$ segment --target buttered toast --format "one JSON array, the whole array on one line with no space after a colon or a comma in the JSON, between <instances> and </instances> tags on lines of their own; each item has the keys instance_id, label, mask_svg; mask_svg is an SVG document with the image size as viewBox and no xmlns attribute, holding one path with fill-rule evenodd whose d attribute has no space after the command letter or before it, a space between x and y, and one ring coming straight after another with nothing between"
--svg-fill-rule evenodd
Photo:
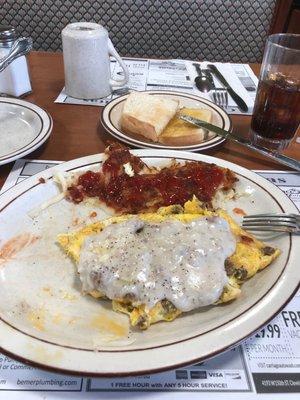
<instances>
[{"instance_id":1,"label":"buttered toast","mask_svg":"<svg viewBox=\"0 0 300 400\"><path fill-rule=\"evenodd\" d=\"M205 130L197 127L190 123L180 119L180 116L185 114L211 123L212 117L212 113L209 109L180 107L179 101L171 99L166 96L141 92L132 92L127 98L124 103L123 110L120 121L121 129L125 133L142 136L154 142L159 142L167 145L176 146L187 146L197 144L202 142L213 135Z\"/></svg>"},{"instance_id":2,"label":"buttered toast","mask_svg":"<svg viewBox=\"0 0 300 400\"><path fill-rule=\"evenodd\" d=\"M159 142L169 145L173 145L184 146L196 144L202 142L206 138L205 136L206 134L204 129L196 127L194 125L180 119L181 114L188 115L207 122L211 122L212 116L211 111L206 109L189 108L183 107L185 108L180 109L172 119L159 137Z\"/></svg>"},{"instance_id":3,"label":"buttered toast","mask_svg":"<svg viewBox=\"0 0 300 400\"><path fill-rule=\"evenodd\" d=\"M159 140L159 136L176 113L179 106L179 102L160 95L152 95L142 92L132 92L127 98L124 104L123 111L121 118L121 129L127 133L141 135L155 142Z\"/></svg>"}]
</instances>

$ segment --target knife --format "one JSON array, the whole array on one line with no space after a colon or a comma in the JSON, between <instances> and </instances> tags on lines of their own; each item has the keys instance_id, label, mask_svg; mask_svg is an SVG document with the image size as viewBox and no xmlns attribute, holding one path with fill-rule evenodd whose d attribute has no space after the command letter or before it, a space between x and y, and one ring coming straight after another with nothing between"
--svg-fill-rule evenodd
<instances>
[{"instance_id":1,"label":"knife","mask_svg":"<svg viewBox=\"0 0 300 400\"><path fill-rule=\"evenodd\" d=\"M246 112L248 111L248 107L245 102L231 87L227 81L215 65L211 64L208 64L207 67L212 72L227 90L230 95L235 102L242 111Z\"/></svg>"},{"instance_id":2,"label":"knife","mask_svg":"<svg viewBox=\"0 0 300 400\"><path fill-rule=\"evenodd\" d=\"M247 140L231 133L207 122L185 115L181 115L180 119L195 125L213 132L225 138L228 138L267 157L271 158L272 160L285 165L300 172L300 162L294 159L281 154L276 153L271 151L264 147L259 145L255 145L251 143Z\"/></svg>"}]
</instances>

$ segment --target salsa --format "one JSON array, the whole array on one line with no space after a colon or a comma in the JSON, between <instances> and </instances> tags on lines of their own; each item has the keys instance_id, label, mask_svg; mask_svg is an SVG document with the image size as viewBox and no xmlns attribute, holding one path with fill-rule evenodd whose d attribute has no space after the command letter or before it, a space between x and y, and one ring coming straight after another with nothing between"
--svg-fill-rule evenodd
<instances>
[{"instance_id":1,"label":"salsa","mask_svg":"<svg viewBox=\"0 0 300 400\"><path fill-rule=\"evenodd\" d=\"M215 165L202 162L188 162L183 165L175 164L157 171L149 171L147 166L139 158L132 155L127 148L119 145L109 149L107 160L103 163L102 170L98 172L88 171L78 177L77 182L68 188L68 196L74 203L80 203L87 197L95 197L116 211L133 213L175 204L183 205L187 201L191 199L194 195L203 202L210 203L219 188L226 190L231 188L236 179L234 175L230 170L219 167ZM129 163L134 173L128 175L124 166Z\"/></svg>"}]
</instances>

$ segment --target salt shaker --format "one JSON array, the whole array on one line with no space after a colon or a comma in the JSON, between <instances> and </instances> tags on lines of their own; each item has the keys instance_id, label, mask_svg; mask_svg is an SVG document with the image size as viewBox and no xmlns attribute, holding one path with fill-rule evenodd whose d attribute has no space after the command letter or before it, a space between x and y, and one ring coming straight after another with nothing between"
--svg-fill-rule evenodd
<instances>
[{"instance_id":1,"label":"salt shaker","mask_svg":"<svg viewBox=\"0 0 300 400\"><path fill-rule=\"evenodd\" d=\"M20 56L9 64L0 74L0 93L2 93L18 97L27 94L31 92L31 86L28 68L27 61L25 56ZM16 38L16 33L14 27L8 26L0 25L0 60L7 56L10 52Z\"/></svg>"}]
</instances>

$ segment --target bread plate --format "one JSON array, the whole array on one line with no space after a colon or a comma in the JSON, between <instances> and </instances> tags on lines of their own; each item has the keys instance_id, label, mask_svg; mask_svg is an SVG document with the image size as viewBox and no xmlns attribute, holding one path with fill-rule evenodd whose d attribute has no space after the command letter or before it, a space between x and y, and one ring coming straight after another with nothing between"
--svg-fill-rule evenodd
<instances>
[{"instance_id":1,"label":"bread plate","mask_svg":"<svg viewBox=\"0 0 300 400\"><path fill-rule=\"evenodd\" d=\"M44 110L34 104L23 100L12 98L0 98L0 165L2 165L23 157L32 152L42 145L48 138L52 130L53 125L51 116Z\"/></svg>"},{"instance_id":2,"label":"bread plate","mask_svg":"<svg viewBox=\"0 0 300 400\"><path fill-rule=\"evenodd\" d=\"M0 234L1 275L0 280L0 334L1 352L19 360L52 371L91 376L128 376L154 373L202 361L229 349L253 333L275 316L296 292L299 281L297 250L300 244L300 236L286 234L263 238L281 250L281 255L272 265L259 273L244 284L242 296L235 301L222 306L208 307L188 313L170 323L157 323L145 331L133 331L128 342L111 343L105 340L106 331L99 322L99 315L117 319L126 325L127 317L112 311L108 302L81 295L79 282L73 264L56 243L57 234L75 228L76 221L85 221L95 207L87 204L81 207L63 199L47 208L33 220L29 215L32 209L61 192L53 180L54 172L80 172L100 167L104 155L97 154L64 163L27 179L0 196L0 223L2 227ZM132 151L149 165L160 166L175 158L179 161L196 160L212 163L229 168L239 176L241 189L249 194L225 205L229 213L237 206L249 213L277 212L296 213L297 209L284 193L267 180L244 168L226 161L203 155L186 152L147 149ZM24 244L22 251L14 252L10 245L20 244ZM104 210L98 209L98 219L107 217Z\"/></svg>"},{"instance_id":3,"label":"bread plate","mask_svg":"<svg viewBox=\"0 0 300 400\"><path fill-rule=\"evenodd\" d=\"M120 125L121 117L124 103L129 94L127 94L113 100L106 105L102 111L101 118L101 122L106 131L121 141L130 145L141 148L170 149L176 150L197 151L206 150L221 144L225 139L213 134L205 140L199 143L191 145L181 146L168 145L156 142L153 142L144 137L123 132ZM231 131L232 127L232 124L229 116L223 109L207 99L187 93L168 91L147 91L148 94L165 97L179 101L180 108L184 107L208 109L212 112L212 119L211 123L223 129Z\"/></svg>"}]
</instances>

